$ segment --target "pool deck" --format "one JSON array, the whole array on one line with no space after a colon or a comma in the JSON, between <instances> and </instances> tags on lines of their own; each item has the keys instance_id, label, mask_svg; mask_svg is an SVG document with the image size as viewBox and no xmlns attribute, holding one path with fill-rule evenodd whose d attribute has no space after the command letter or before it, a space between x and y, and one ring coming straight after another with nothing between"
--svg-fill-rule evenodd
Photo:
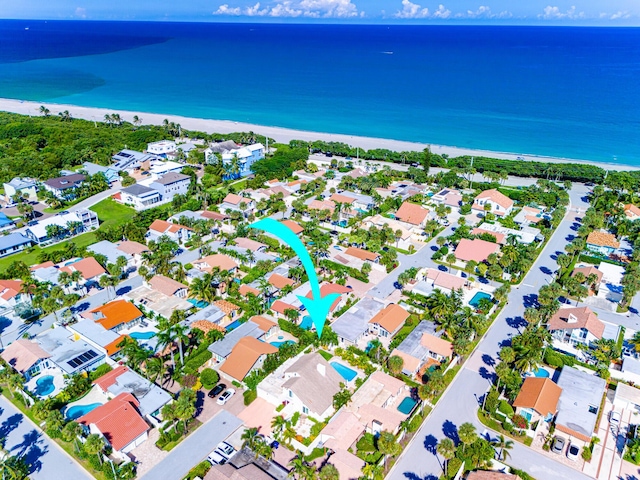
<instances>
[{"instance_id":1,"label":"pool deck","mask_svg":"<svg viewBox=\"0 0 640 480\"><path fill-rule=\"evenodd\" d=\"M493 293L495 288L490 285L483 285L481 289L479 288L473 288L468 290L464 290L463 304L471 306L469 302L472 300L477 293L484 293L493 297Z\"/></svg>"},{"instance_id":2,"label":"pool deck","mask_svg":"<svg viewBox=\"0 0 640 480\"><path fill-rule=\"evenodd\" d=\"M48 375L52 376L53 380L54 390L50 394L46 395L37 395L41 398L48 398L56 395L61 392L64 388L66 383L63 375L61 371L57 369L46 369L48 370L43 370L40 374L32 378L25 384L25 388L31 392L36 393L37 381L40 379Z\"/></svg>"},{"instance_id":3,"label":"pool deck","mask_svg":"<svg viewBox=\"0 0 640 480\"><path fill-rule=\"evenodd\" d=\"M76 406L88 405L90 404L97 403L104 404L108 402L108 397L102 393L99 387L96 384L85 396L78 400L67 405L63 412L65 412L70 408Z\"/></svg>"},{"instance_id":4,"label":"pool deck","mask_svg":"<svg viewBox=\"0 0 640 480\"><path fill-rule=\"evenodd\" d=\"M329 360L329 364L335 363L339 364L355 372L356 376L350 381L348 381L342 377L344 379L345 383L348 387L355 385L356 378L365 378L365 374L357 368L350 365L349 363L337 356L335 356Z\"/></svg>"}]
</instances>

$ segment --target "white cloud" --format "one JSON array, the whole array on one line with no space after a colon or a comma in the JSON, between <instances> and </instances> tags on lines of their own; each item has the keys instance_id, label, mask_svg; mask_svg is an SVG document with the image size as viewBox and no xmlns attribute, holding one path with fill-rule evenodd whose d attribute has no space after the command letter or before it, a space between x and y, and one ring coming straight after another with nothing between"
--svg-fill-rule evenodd
<instances>
[{"instance_id":1,"label":"white cloud","mask_svg":"<svg viewBox=\"0 0 640 480\"><path fill-rule=\"evenodd\" d=\"M217 11L213 12L214 15L232 15L237 16L241 15L241 9L240 7L230 8L228 4L222 4L224 5L220 5Z\"/></svg>"},{"instance_id":2,"label":"white cloud","mask_svg":"<svg viewBox=\"0 0 640 480\"><path fill-rule=\"evenodd\" d=\"M364 17L364 12L358 11L357 7L349 0L285 0L270 7L266 5L263 9L259 2L252 6L242 8L240 7L230 8L228 4L220 5L213 15L234 15L284 17L296 18L302 16L312 18L343 18Z\"/></svg>"},{"instance_id":3,"label":"white cloud","mask_svg":"<svg viewBox=\"0 0 640 480\"><path fill-rule=\"evenodd\" d=\"M476 11L468 10L463 13L459 13L455 14L455 18L469 18L474 19L478 18L489 19L501 19L510 18L514 16L510 11L504 11L497 13L492 12L490 7L486 6L480 6Z\"/></svg>"},{"instance_id":4,"label":"white cloud","mask_svg":"<svg viewBox=\"0 0 640 480\"><path fill-rule=\"evenodd\" d=\"M547 19L580 19L585 18L585 12L577 12L576 7L571 5L571 8L565 12L562 12L559 7L555 6L548 6L544 8L543 13L538 15L538 18Z\"/></svg>"},{"instance_id":5,"label":"white cloud","mask_svg":"<svg viewBox=\"0 0 640 480\"><path fill-rule=\"evenodd\" d=\"M627 19L631 17L631 14L627 11L619 11L608 17L612 20L623 19Z\"/></svg>"},{"instance_id":6,"label":"white cloud","mask_svg":"<svg viewBox=\"0 0 640 480\"><path fill-rule=\"evenodd\" d=\"M426 18L429 16L429 8L422 8L420 5L412 3L410 0L402 0L402 10L397 11L393 16L397 18L409 19Z\"/></svg>"},{"instance_id":7,"label":"white cloud","mask_svg":"<svg viewBox=\"0 0 640 480\"><path fill-rule=\"evenodd\" d=\"M87 18L86 11L86 9L82 7L77 7L74 14L75 17L85 19Z\"/></svg>"},{"instance_id":8,"label":"white cloud","mask_svg":"<svg viewBox=\"0 0 640 480\"><path fill-rule=\"evenodd\" d=\"M444 5L440 4L437 9L432 15L433 18L439 18L446 19L450 17L452 12L444 7Z\"/></svg>"}]
</instances>

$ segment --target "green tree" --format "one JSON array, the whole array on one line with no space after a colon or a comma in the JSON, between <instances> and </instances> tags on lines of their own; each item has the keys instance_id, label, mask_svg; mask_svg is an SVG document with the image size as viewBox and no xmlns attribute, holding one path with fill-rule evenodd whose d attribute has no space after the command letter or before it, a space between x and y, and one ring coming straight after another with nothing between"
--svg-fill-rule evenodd
<instances>
[{"instance_id":1,"label":"green tree","mask_svg":"<svg viewBox=\"0 0 640 480\"><path fill-rule=\"evenodd\" d=\"M470 445L475 442L477 438L476 429L474 425L468 422L464 422L458 429L458 435L460 440L463 444L463 451L466 450L466 446Z\"/></svg>"},{"instance_id":2,"label":"green tree","mask_svg":"<svg viewBox=\"0 0 640 480\"><path fill-rule=\"evenodd\" d=\"M320 470L318 478L320 480L340 480L340 475L338 469L333 465L327 462Z\"/></svg>"},{"instance_id":3,"label":"green tree","mask_svg":"<svg viewBox=\"0 0 640 480\"><path fill-rule=\"evenodd\" d=\"M103 438L96 434L90 434L86 439L83 448L85 452L89 455L96 455L100 463L102 463L101 453L105 447L105 443Z\"/></svg>"},{"instance_id":4,"label":"green tree","mask_svg":"<svg viewBox=\"0 0 640 480\"><path fill-rule=\"evenodd\" d=\"M449 475L448 474L447 469L449 460L455 457L456 448L454 442L449 438L444 438L438 442L437 448L437 452L444 458L445 462L445 476Z\"/></svg>"},{"instance_id":5,"label":"green tree","mask_svg":"<svg viewBox=\"0 0 640 480\"><path fill-rule=\"evenodd\" d=\"M404 363L403 359L399 356L398 355L394 355L389 358L387 362L390 371L395 374L399 374L402 370Z\"/></svg>"}]
</instances>

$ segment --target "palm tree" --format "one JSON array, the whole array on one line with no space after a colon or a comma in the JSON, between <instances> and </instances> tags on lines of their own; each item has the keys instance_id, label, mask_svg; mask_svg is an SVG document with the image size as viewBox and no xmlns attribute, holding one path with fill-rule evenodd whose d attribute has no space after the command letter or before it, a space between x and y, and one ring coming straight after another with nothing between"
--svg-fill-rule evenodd
<instances>
[{"instance_id":1,"label":"palm tree","mask_svg":"<svg viewBox=\"0 0 640 480\"><path fill-rule=\"evenodd\" d=\"M189 338L186 332L188 331L187 327L180 324L176 324L172 327L173 331L174 338L178 343L179 352L180 356L181 364L184 365L183 344L189 341Z\"/></svg>"},{"instance_id":2,"label":"palm tree","mask_svg":"<svg viewBox=\"0 0 640 480\"><path fill-rule=\"evenodd\" d=\"M156 335L157 343L157 348L162 351L166 348L169 348L170 352L173 369L175 369L175 360L173 351L173 347L175 339L172 326L167 329L158 331Z\"/></svg>"},{"instance_id":3,"label":"palm tree","mask_svg":"<svg viewBox=\"0 0 640 480\"><path fill-rule=\"evenodd\" d=\"M463 452L467 445L471 445L477 438L475 426L469 422L465 422L459 427L458 431L458 435L460 440L463 444Z\"/></svg>"},{"instance_id":4,"label":"palm tree","mask_svg":"<svg viewBox=\"0 0 640 480\"><path fill-rule=\"evenodd\" d=\"M299 479L308 479L310 475L310 472L315 472L311 466L306 462L304 455L301 451L298 451L295 457L294 456L288 465L290 467L288 476L295 477Z\"/></svg>"},{"instance_id":5,"label":"palm tree","mask_svg":"<svg viewBox=\"0 0 640 480\"><path fill-rule=\"evenodd\" d=\"M279 436L284 430L286 428L287 422L282 415L275 416L272 420L271 424L272 430L275 436Z\"/></svg>"},{"instance_id":6,"label":"palm tree","mask_svg":"<svg viewBox=\"0 0 640 480\"><path fill-rule=\"evenodd\" d=\"M389 369L391 372L397 375L398 374L402 371L404 361L403 361L402 357L401 357L397 355L393 355L387 361Z\"/></svg>"},{"instance_id":7,"label":"palm tree","mask_svg":"<svg viewBox=\"0 0 640 480\"><path fill-rule=\"evenodd\" d=\"M510 455L508 451L512 449L514 445L514 442L505 438L501 433L495 440L491 441L491 445L495 448L499 449L498 457L501 461L505 461Z\"/></svg>"},{"instance_id":8,"label":"palm tree","mask_svg":"<svg viewBox=\"0 0 640 480\"><path fill-rule=\"evenodd\" d=\"M327 463L321 469L318 476L319 480L340 480L340 475L338 470L333 464Z\"/></svg>"},{"instance_id":9,"label":"palm tree","mask_svg":"<svg viewBox=\"0 0 640 480\"><path fill-rule=\"evenodd\" d=\"M148 359L145 363L145 370L149 379L153 382L155 382L159 376L160 377L164 374L165 368L164 362L161 358L157 357L153 357Z\"/></svg>"},{"instance_id":10,"label":"palm tree","mask_svg":"<svg viewBox=\"0 0 640 480\"><path fill-rule=\"evenodd\" d=\"M453 441L449 438L444 438L438 443L437 448L437 452L443 457L445 461L444 463L445 467L444 468L445 476L448 476L447 471L448 461L454 457L456 451L456 447Z\"/></svg>"},{"instance_id":11,"label":"palm tree","mask_svg":"<svg viewBox=\"0 0 640 480\"><path fill-rule=\"evenodd\" d=\"M50 112L50 110L46 107L43 104L41 107L40 105L39 112L42 114L46 117L47 116L49 116Z\"/></svg>"},{"instance_id":12,"label":"palm tree","mask_svg":"<svg viewBox=\"0 0 640 480\"><path fill-rule=\"evenodd\" d=\"M246 447L252 450L254 449L258 440L258 429L253 427L245 430L241 436L241 440L243 440L243 447Z\"/></svg>"},{"instance_id":13,"label":"palm tree","mask_svg":"<svg viewBox=\"0 0 640 480\"><path fill-rule=\"evenodd\" d=\"M87 454L91 455L96 454L101 465L102 461L100 454L103 450L105 446L104 441L102 437L96 434L90 434L86 439L83 448Z\"/></svg>"},{"instance_id":14,"label":"palm tree","mask_svg":"<svg viewBox=\"0 0 640 480\"><path fill-rule=\"evenodd\" d=\"M72 119L72 117L69 111L67 110L62 111L64 112L59 112L58 114L60 117L62 121L71 121Z\"/></svg>"},{"instance_id":15,"label":"palm tree","mask_svg":"<svg viewBox=\"0 0 640 480\"><path fill-rule=\"evenodd\" d=\"M368 479L373 480L382 480L384 477L384 471L382 465L367 463L362 470L363 475Z\"/></svg>"},{"instance_id":16,"label":"palm tree","mask_svg":"<svg viewBox=\"0 0 640 480\"><path fill-rule=\"evenodd\" d=\"M386 431L382 431L379 436L377 442L377 446L379 451L384 455L395 456L399 454L402 450L401 445L397 441L395 436L390 432ZM386 463L386 456L385 458L385 465Z\"/></svg>"},{"instance_id":17,"label":"palm tree","mask_svg":"<svg viewBox=\"0 0 640 480\"><path fill-rule=\"evenodd\" d=\"M628 342L634 346L636 352L640 352L640 331L636 331L633 336Z\"/></svg>"}]
</instances>

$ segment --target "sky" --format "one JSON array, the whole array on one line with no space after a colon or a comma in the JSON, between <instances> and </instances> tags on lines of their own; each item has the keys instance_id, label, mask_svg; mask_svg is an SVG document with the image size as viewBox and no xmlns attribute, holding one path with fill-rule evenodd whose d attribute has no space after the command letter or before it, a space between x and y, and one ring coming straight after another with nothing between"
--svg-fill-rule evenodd
<instances>
[{"instance_id":1,"label":"sky","mask_svg":"<svg viewBox=\"0 0 640 480\"><path fill-rule=\"evenodd\" d=\"M0 1L0 18L45 19L170 21L235 22L325 22L374 23L441 23L556 25L640 26L640 0L176 0L8 0Z\"/></svg>"}]
</instances>

